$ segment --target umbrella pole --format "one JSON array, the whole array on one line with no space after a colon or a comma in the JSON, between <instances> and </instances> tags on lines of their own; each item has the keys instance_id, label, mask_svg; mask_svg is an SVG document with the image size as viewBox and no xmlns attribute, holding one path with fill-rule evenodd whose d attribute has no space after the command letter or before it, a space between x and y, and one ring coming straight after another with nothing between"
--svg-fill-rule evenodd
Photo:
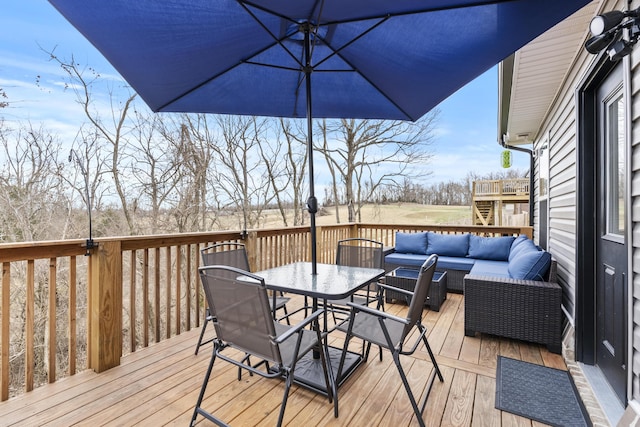
<instances>
[{"instance_id":1,"label":"umbrella pole","mask_svg":"<svg viewBox=\"0 0 640 427\"><path fill-rule=\"evenodd\" d=\"M315 215L318 211L317 202L315 195L314 186L313 144L312 123L311 75L312 69L311 65L310 40L310 34L311 26L307 23L304 27L304 41L305 63L304 74L305 72L306 96L307 137L307 142L309 174L309 197L307 203L307 208L310 216L311 252L312 272L313 276L317 274L317 247L316 226Z\"/></svg>"}]
</instances>

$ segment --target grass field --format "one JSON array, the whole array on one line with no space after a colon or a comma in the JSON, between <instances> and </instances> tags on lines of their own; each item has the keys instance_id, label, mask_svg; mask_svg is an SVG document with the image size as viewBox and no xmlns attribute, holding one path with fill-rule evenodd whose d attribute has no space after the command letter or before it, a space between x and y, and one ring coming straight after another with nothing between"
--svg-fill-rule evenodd
<instances>
[{"instance_id":1,"label":"grass field","mask_svg":"<svg viewBox=\"0 0 640 427\"><path fill-rule=\"evenodd\" d=\"M457 225L470 225L472 219L470 206L451 206L429 205L406 203L397 203L382 205L365 205L362 210L362 223L402 224ZM317 225L337 224L334 207L325 207L316 216ZM282 222L276 210L263 215L260 226L265 228L278 227L282 226ZM346 205L339 207L340 223L346 223L348 218ZM304 223L309 224L307 216Z\"/></svg>"}]
</instances>

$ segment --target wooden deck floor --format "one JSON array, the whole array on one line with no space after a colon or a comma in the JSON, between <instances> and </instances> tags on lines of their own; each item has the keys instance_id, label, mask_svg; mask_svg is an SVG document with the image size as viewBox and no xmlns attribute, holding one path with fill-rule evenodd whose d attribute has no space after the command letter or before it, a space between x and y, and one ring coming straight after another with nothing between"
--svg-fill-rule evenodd
<instances>
[{"instance_id":1,"label":"wooden deck floor","mask_svg":"<svg viewBox=\"0 0 640 427\"><path fill-rule=\"evenodd\" d=\"M141 425L188 425L210 355L210 346L203 347L198 357L192 354L199 330L194 330L124 357L120 366L101 374L86 371L9 400L0 404L0 425L38 426L103 425L118 426ZM444 383L435 382L424 416L426 424L432 426L540 426L536 422L494 409L495 371L498 354L566 370L562 356L547 352L543 347L484 335L473 338L465 337L463 327L463 295L449 294L440 312L426 312L424 319L430 331L428 338L445 378ZM387 353L381 363L376 357L370 357L339 390L340 417L336 419L326 398L300 387L293 386L285 414L285 424L291 426L416 426L416 421L392 360ZM237 371L226 363L217 361L203 406L234 426L273 426L276 422L283 389L283 383L244 374L242 381L237 381ZM410 381L420 391L432 367L425 350L421 349L414 356L403 359ZM387 311L401 313L407 306L387 304ZM339 344L342 338L338 333L332 333L330 338ZM200 425L210 425L200 417Z\"/></svg>"}]
</instances>

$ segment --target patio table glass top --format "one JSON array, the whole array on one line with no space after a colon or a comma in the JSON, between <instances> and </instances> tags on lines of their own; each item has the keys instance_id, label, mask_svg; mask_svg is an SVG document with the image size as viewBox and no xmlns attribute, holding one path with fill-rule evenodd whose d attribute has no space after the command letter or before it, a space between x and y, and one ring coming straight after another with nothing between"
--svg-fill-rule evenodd
<instances>
[{"instance_id":1,"label":"patio table glass top","mask_svg":"<svg viewBox=\"0 0 640 427\"><path fill-rule=\"evenodd\" d=\"M267 287L272 290L295 293L321 299L341 299L347 297L371 281L376 280L384 275L384 269L377 269L335 265L331 264L317 264L317 275L312 275L312 266L310 262L298 262L256 272L255 274L263 278Z\"/></svg>"}]
</instances>

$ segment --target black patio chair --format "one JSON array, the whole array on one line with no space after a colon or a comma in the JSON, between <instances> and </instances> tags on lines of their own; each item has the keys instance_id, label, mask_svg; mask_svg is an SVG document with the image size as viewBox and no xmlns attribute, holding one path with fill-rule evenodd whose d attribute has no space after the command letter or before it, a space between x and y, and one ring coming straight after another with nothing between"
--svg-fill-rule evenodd
<instances>
[{"instance_id":1,"label":"black patio chair","mask_svg":"<svg viewBox=\"0 0 640 427\"><path fill-rule=\"evenodd\" d=\"M229 242L216 244L206 247L201 250L201 255L204 266L217 265L224 265L238 268L245 271L250 271L250 267L245 245L241 243ZM286 305L290 298L284 297L282 292L270 299L274 319L278 310L283 310L285 319L289 325L288 313ZM196 348L195 353L197 356L200 346L213 342L213 338L203 342L205 331L208 323L214 320L208 307L205 311L205 318Z\"/></svg>"},{"instance_id":2,"label":"black patio chair","mask_svg":"<svg viewBox=\"0 0 640 427\"><path fill-rule=\"evenodd\" d=\"M352 337L356 337L377 345L390 351L417 418L420 425L424 426L422 415L436 375L442 383L443 377L426 337L426 328L421 321L424 306L437 262L437 255L431 255L421 267L414 292L393 288L393 292L401 292L412 297L405 319L367 306L353 303L347 303L351 308L351 312L346 329L346 336L342 355L338 370L338 378L341 377L345 357L349 343ZM421 341L424 342L434 368L427 382L427 388L420 406L418 406L400 362L400 355L412 355L418 347ZM415 342L408 350L404 349L405 341L415 327L420 332ZM391 289L386 285L378 285L384 289Z\"/></svg>"},{"instance_id":3,"label":"black patio chair","mask_svg":"<svg viewBox=\"0 0 640 427\"><path fill-rule=\"evenodd\" d=\"M337 245L336 260L336 265L384 269L383 247L382 243L370 239L362 238L351 238L340 240ZM378 298L378 293L377 282L372 282L362 289L347 298L327 301L331 305L346 306L346 302L351 302L364 305L377 304L376 308L383 308L384 302Z\"/></svg>"},{"instance_id":4,"label":"black patio chair","mask_svg":"<svg viewBox=\"0 0 640 427\"><path fill-rule=\"evenodd\" d=\"M250 372L268 378L282 378L286 383L277 425L281 425L297 361L314 348L319 349L329 402L334 402L331 368L327 363L328 358L326 346L323 345L318 322L318 318L323 311L317 310L295 326L285 325L277 322L273 318L266 287L263 279L246 271L232 267L222 266L206 266L199 269L200 277L211 312L216 333L212 355L191 420L191 426L195 425L196 419L199 414L218 425L227 425L221 420L205 410L201 406L216 358L221 359ZM250 363L248 356L254 356L261 361L254 365ZM241 352L234 351L224 353L228 349L235 349ZM337 412L337 399L333 410Z\"/></svg>"}]
</instances>

